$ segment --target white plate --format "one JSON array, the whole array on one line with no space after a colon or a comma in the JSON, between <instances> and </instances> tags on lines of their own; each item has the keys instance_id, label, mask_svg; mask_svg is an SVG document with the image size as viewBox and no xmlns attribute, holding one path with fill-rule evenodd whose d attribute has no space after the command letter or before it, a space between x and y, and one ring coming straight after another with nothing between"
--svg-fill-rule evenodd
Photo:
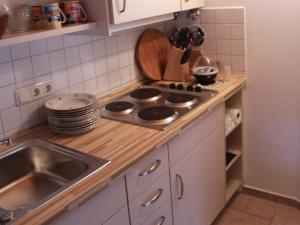
<instances>
[{"instance_id":1,"label":"white plate","mask_svg":"<svg viewBox=\"0 0 300 225\"><path fill-rule=\"evenodd\" d=\"M87 107L95 103L96 101L96 96L89 94L67 94L63 95L57 96L49 100L45 103L45 107L51 110L64 111L66 111L80 109Z\"/></svg>"}]
</instances>

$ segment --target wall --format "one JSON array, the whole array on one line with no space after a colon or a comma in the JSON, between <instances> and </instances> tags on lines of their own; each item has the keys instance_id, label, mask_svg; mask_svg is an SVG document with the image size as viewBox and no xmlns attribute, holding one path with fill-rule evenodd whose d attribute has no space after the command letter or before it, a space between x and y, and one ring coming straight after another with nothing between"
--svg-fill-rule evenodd
<instances>
[{"instance_id":1,"label":"wall","mask_svg":"<svg viewBox=\"0 0 300 225\"><path fill-rule=\"evenodd\" d=\"M246 150L245 161L245 177L246 185L295 198L298 192L298 199L300 199L300 137L300 103L299 105L300 93L299 85L300 81L299 52L300 26L300 17L299 13L300 3L298 0L279 1L267 0L207 0L207 6L246 6L247 20L247 67L248 83L245 98L245 146ZM297 187L297 179L299 183Z\"/></svg>"},{"instance_id":2,"label":"wall","mask_svg":"<svg viewBox=\"0 0 300 225\"><path fill-rule=\"evenodd\" d=\"M56 37L0 48L0 136L7 136L17 131L45 120L45 115L43 105L48 98L43 99L17 107L15 104L14 94L15 90L32 84L47 80L52 79L54 83L54 94L61 93L88 92L99 96L114 88L139 78L139 74L134 61L134 48L138 37L143 29L139 29L123 33L112 37L106 38L91 35L91 31Z\"/></svg>"}]
</instances>

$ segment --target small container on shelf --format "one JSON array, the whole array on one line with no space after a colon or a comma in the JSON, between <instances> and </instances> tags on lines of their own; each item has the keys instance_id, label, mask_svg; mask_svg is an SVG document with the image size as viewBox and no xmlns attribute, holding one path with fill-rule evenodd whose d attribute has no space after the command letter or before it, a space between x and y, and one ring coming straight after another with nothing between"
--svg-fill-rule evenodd
<instances>
[{"instance_id":1,"label":"small container on shelf","mask_svg":"<svg viewBox=\"0 0 300 225\"><path fill-rule=\"evenodd\" d=\"M13 7L9 8L8 11L9 16L8 23L8 32L12 34L21 33L27 32L28 31L32 29L32 15L31 6L25 5L20 5L22 6Z\"/></svg>"},{"instance_id":2,"label":"small container on shelf","mask_svg":"<svg viewBox=\"0 0 300 225\"><path fill-rule=\"evenodd\" d=\"M8 12L8 8L4 5L3 4L0 8L0 39L1 39L5 32L7 28L8 20L9 17Z\"/></svg>"}]
</instances>

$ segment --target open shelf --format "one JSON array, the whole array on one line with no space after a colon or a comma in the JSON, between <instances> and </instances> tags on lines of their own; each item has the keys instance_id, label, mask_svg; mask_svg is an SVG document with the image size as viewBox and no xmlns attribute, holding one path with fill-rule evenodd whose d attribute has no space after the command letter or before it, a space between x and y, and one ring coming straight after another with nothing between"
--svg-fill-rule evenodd
<instances>
[{"instance_id":1,"label":"open shelf","mask_svg":"<svg viewBox=\"0 0 300 225\"><path fill-rule=\"evenodd\" d=\"M67 25L59 29L43 30L38 30L17 34L12 34L4 35L0 41L0 47L2 47L10 45L17 44L30 41L46 38L77 32L91 29L96 27L96 22L88 22L86 23L79 24L73 25Z\"/></svg>"},{"instance_id":2,"label":"open shelf","mask_svg":"<svg viewBox=\"0 0 300 225\"><path fill-rule=\"evenodd\" d=\"M230 150L232 149L226 151L226 171L228 171L237 161L241 156L242 154L242 152L237 150ZM230 162L227 162L228 160L227 156L229 156L227 153L234 155L234 157L230 160L228 161Z\"/></svg>"},{"instance_id":3,"label":"open shelf","mask_svg":"<svg viewBox=\"0 0 300 225\"><path fill-rule=\"evenodd\" d=\"M235 193L240 187L242 185L242 181L241 180L237 180L234 179L230 180L229 180L226 185L226 202L228 202L232 197Z\"/></svg>"},{"instance_id":4,"label":"open shelf","mask_svg":"<svg viewBox=\"0 0 300 225\"><path fill-rule=\"evenodd\" d=\"M240 123L232 123L230 127L225 129L225 136L228 137L239 125L243 122L238 122Z\"/></svg>"}]
</instances>

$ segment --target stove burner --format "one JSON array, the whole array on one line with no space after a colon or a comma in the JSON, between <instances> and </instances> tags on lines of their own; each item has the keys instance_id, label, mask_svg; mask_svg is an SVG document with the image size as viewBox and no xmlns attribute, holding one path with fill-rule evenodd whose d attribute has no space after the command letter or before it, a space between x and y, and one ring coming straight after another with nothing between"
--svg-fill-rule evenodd
<instances>
[{"instance_id":1,"label":"stove burner","mask_svg":"<svg viewBox=\"0 0 300 225\"><path fill-rule=\"evenodd\" d=\"M118 102L113 102L106 105L105 108L108 111L112 114L115 115L126 115L130 113L134 110L135 106L134 104L129 102L123 101L116 101Z\"/></svg>"},{"instance_id":2,"label":"stove burner","mask_svg":"<svg viewBox=\"0 0 300 225\"><path fill-rule=\"evenodd\" d=\"M154 124L162 124L169 123L176 119L178 116L178 112L174 109L169 107L159 106L154 106L156 107L151 107L143 109L138 112L138 117L144 122Z\"/></svg>"},{"instance_id":3,"label":"stove burner","mask_svg":"<svg viewBox=\"0 0 300 225\"><path fill-rule=\"evenodd\" d=\"M140 88L130 93L130 96L140 101L154 101L160 98L162 92L160 90L153 88Z\"/></svg>"},{"instance_id":4,"label":"stove burner","mask_svg":"<svg viewBox=\"0 0 300 225\"><path fill-rule=\"evenodd\" d=\"M169 96L166 101L166 104L175 107L189 107L197 103L197 99L194 96L186 94L173 94Z\"/></svg>"}]
</instances>

